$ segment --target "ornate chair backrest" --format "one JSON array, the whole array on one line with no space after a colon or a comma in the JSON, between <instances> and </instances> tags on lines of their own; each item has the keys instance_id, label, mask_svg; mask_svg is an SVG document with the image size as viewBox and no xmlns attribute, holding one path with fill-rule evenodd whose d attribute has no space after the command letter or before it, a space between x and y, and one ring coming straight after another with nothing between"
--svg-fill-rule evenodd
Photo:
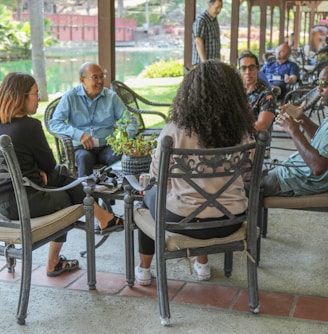
<instances>
[{"instance_id":1,"label":"ornate chair backrest","mask_svg":"<svg viewBox=\"0 0 328 334\"><path fill-rule=\"evenodd\" d=\"M137 112L139 108L139 106L137 96L138 96L133 90L123 83L119 81L113 81L111 84L111 89L116 92L116 93L121 99L129 111L133 112L133 114L136 118L137 119L139 132L141 132L145 129L145 125L141 115Z\"/></svg>"},{"instance_id":2,"label":"ornate chair backrest","mask_svg":"<svg viewBox=\"0 0 328 334\"><path fill-rule=\"evenodd\" d=\"M20 225L11 221L7 218L1 215L0 218L0 226L14 228L18 228L22 227L22 241L31 239L30 213L29 208L26 190L23 182L23 178L18 160L17 159L11 139L8 135L0 135L0 186L13 190L16 200L20 223Z\"/></svg>"},{"instance_id":3,"label":"ornate chair backrest","mask_svg":"<svg viewBox=\"0 0 328 334\"><path fill-rule=\"evenodd\" d=\"M253 222L253 224L248 224L249 235L256 236L256 225L257 209L259 197L260 183L260 178L267 140L268 132L260 132L256 143L253 143L231 147L214 149L184 149L172 148L172 137L166 136L161 143L161 150L157 197L156 202L156 216L157 226L161 232L158 230L159 238L163 237L162 242L164 242L165 229L173 232L177 230L190 229L200 229L217 227L237 224L244 221ZM167 222L165 218L167 191L167 183L169 179L173 182L178 179L185 184L196 193L198 197L203 199L203 204L195 207L193 211L178 223ZM234 215L229 208L232 202L224 200L224 194L229 187L236 181L248 179L250 185L249 198L249 209L243 214ZM208 206L216 207L219 212L223 214L223 218L215 219L200 222L197 218ZM204 189L199 181L205 178L210 179L221 178L222 182L222 187L212 192L213 189Z\"/></svg>"}]
</instances>

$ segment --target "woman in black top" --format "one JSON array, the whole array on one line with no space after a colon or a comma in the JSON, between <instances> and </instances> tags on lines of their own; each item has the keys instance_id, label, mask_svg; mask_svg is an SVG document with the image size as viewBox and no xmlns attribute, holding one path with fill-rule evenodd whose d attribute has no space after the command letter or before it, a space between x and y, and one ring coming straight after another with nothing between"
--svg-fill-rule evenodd
<instances>
[{"instance_id":1,"label":"woman in black top","mask_svg":"<svg viewBox=\"0 0 328 334\"><path fill-rule=\"evenodd\" d=\"M11 137L23 176L27 177L40 186L55 187L61 187L73 181L65 166L56 165L56 161L52 151L47 141L40 121L31 117L37 110L39 100L37 83L33 77L24 73L15 72L7 74L0 87L0 134L6 134ZM66 191L49 193L27 188L31 218L46 215L72 205L82 203L85 196L81 185ZM50 242L47 267L47 276L57 276L63 273L75 270L79 268L78 260L69 260L59 254L63 244L66 240L66 235L53 242ZM11 219L18 219L18 215L16 203L10 180L0 180L0 213ZM102 227L122 228L123 220L106 211L95 204L95 215Z\"/></svg>"}]
</instances>

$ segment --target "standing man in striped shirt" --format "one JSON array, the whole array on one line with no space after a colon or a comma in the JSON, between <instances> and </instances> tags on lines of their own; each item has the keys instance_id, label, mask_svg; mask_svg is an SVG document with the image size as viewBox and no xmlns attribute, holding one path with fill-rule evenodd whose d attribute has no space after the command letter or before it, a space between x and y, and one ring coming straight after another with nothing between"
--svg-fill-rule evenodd
<instances>
[{"instance_id":1,"label":"standing man in striped shirt","mask_svg":"<svg viewBox=\"0 0 328 334\"><path fill-rule=\"evenodd\" d=\"M220 59L220 50L221 46L220 39L220 29L217 17L221 10L223 5L222 0L209 0L207 10L200 14L196 19L193 25L193 40L192 61L192 65L195 65L201 62L203 62L209 59Z\"/></svg>"}]
</instances>

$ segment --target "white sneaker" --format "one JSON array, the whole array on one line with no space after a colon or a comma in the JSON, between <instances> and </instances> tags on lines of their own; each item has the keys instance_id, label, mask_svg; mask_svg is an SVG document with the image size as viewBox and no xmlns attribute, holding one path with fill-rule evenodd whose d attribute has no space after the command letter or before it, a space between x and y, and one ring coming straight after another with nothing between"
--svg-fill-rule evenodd
<instances>
[{"instance_id":1,"label":"white sneaker","mask_svg":"<svg viewBox=\"0 0 328 334\"><path fill-rule=\"evenodd\" d=\"M136 282L140 285L146 286L151 284L152 277L151 275L150 268L141 268L138 266L136 266L135 269L135 278Z\"/></svg>"},{"instance_id":2,"label":"white sneaker","mask_svg":"<svg viewBox=\"0 0 328 334\"><path fill-rule=\"evenodd\" d=\"M194 263L194 269L198 277L198 280L210 280L211 278L211 271L210 266L208 262L205 264L201 264L197 262L197 259Z\"/></svg>"}]
</instances>

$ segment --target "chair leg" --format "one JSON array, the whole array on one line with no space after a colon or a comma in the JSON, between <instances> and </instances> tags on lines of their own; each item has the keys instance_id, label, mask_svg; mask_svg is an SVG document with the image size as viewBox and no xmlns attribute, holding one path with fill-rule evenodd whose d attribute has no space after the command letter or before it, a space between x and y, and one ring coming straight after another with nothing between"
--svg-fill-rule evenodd
<instances>
[{"instance_id":1,"label":"chair leg","mask_svg":"<svg viewBox=\"0 0 328 334\"><path fill-rule=\"evenodd\" d=\"M159 303L161 324L165 326L170 324L170 311L168 291L167 278L166 264L166 260L164 259L159 259L159 256L156 257L157 277L157 290Z\"/></svg>"},{"instance_id":2,"label":"chair leg","mask_svg":"<svg viewBox=\"0 0 328 334\"><path fill-rule=\"evenodd\" d=\"M257 239L257 262L256 260L257 264L258 266L260 261L261 245L261 237L260 235Z\"/></svg>"},{"instance_id":3,"label":"chair leg","mask_svg":"<svg viewBox=\"0 0 328 334\"><path fill-rule=\"evenodd\" d=\"M30 245L29 249L24 249L22 259L22 268L20 289L20 293L17 311L16 317L18 325L25 325L25 320L27 315L27 311L29 300L31 282L32 262L32 249Z\"/></svg>"},{"instance_id":4,"label":"chair leg","mask_svg":"<svg viewBox=\"0 0 328 334\"><path fill-rule=\"evenodd\" d=\"M86 234L87 262L87 277L89 289L92 290L96 289L96 274L95 251L95 247L94 224L94 200L90 193L90 189L85 189L86 195L83 202L84 206L86 221L86 225L85 229Z\"/></svg>"},{"instance_id":5,"label":"chair leg","mask_svg":"<svg viewBox=\"0 0 328 334\"><path fill-rule=\"evenodd\" d=\"M258 282L257 275L257 263L255 263L249 258L247 258L247 267L248 283L249 303L250 311L255 314L259 313L260 306L259 303Z\"/></svg>"},{"instance_id":6,"label":"chair leg","mask_svg":"<svg viewBox=\"0 0 328 334\"><path fill-rule=\"evenodd\" d=\"M263 207L262 218L262 237L265 238L266 238L267 234L268 215L268 209Z\"/></svg>"},{"instance_id":7,"label":"chair leg","mask_svg":"<svg viewBox=\"0 0 328 334\"><path fill-rule=\"evenodd\" d=\"M224 254L224 273L226 277L230 277L232 272L233 264L233 252L230 251L226 251Z\"/></svg>"},{"instance_id":8,"label":"chair leg","mask_svg":"<svg viewBox=\"0 0 328 334\"><path fill-rule=\"evenodd\" d=\"M130 190L126 196L125 194L124 200L125 228L125 237L126 271L126 281L129 287L133 287L135 278L134 275L134 236L133 213L133 209L134 199L131 191Z\"/></svg>"},{"instance_id":9,"label":"chair leg","mask_svg":"<svg viewBox=\"0 0 328 334\"><path fill-rule=\"evenodd\" d=\"M95 249L96 249L106 242L106 241L111 234L112 232L107 233L109 234L103 235L103 236L95 245ZM87 250L82 250L84 251L80 251L80 256L83 257L84 257L86 253L87 255Z\"/></svg>"}]
</instances>

